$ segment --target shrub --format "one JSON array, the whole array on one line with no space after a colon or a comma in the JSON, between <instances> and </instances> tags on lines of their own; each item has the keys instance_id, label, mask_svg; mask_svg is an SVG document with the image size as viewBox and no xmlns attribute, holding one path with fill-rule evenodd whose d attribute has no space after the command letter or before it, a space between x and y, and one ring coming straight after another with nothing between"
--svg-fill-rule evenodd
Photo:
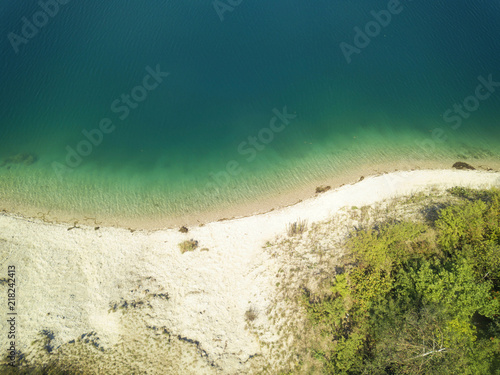
<instances>
[{"instance_id":1,"label":"shrub","mask_svg":"<svg viewBox=\"0 0 500 375\"><path fill-rule=\"evenodd\" d=\"M390 270L394 264L398 264L407 259L417 256L424 251L422 248L430 236L428 232L428 228L423 224L419 224L408 222L402 222L394 224L386 224L377 229L370 229L358 232L349 239L347 243L347 249L356 257L356 261L363 265L369 265L377 269Z\"/></svg>"},{"instance_id":2,"label":"shrub","mask_svg":"<svg viewBox=\"0 0 500 375\"><path fill-rule=\"evenodd\" d=\"M485 202L490 202L496 194L497 196L499 192L495 189L487 190L480 190L462 187L454 187L447 190L450 194L454 196L472 201L481 200Z\"/></svg>"},{"instance_id":3,"label":"shrub","mask_svg":"<svg viewBox=\"0 0 500 375\"><path fill-rule=\"evenodd\" d=\"M471 200L463 204L451 206L441 211L439 218L436 223L436 227L440 232L440 236L439 243L446 252L453 253L456 249L461 249L467 244L475 247L478 251L489 243L499 243L500 235L500 195L498 190L493 189L489 191L476 191L468 190L462 193Z\"/></svg>"},{"instance_id":4,"label":"shrub","mask_svg":"<svg viewBox=\"0 0 500 375\"><path fill-rule=\"evenodd\" d=\"M179 244L179 247L181 251L181 253L184 253L190 251L194 251L198 246L198 242L192 239L183 242Z\"/></svg>"},{"instance_id":5,"label":"shrub","mask_svg":"<svg viewBox=\"0 0 500 375\"><path fill-rule=\"evenodd\" d=\"M427 224L407 222L390 223L355 233L347 241L348 257L345 258L344 273L331 277L326 285L313 293L306 289L302 296L312 330L322 333L307 341L310 353L324 374L468 374L485 373L500 374L500 229L500 193L494 189L486 191L456 188L449 192L466 200L441 210L436 221Z\"/></svg>"},{"instance_id":6,"label":"shrub","mask_svg":"<svg viewBox=\"0 0 500 375\"><path fill-rule=\"evenodd\" d=\"M245 319L248 321L254 321L258 316L258 314L256 310L252 307L245 312Z\"/></svg>"},{"instance_id":7,"label":"shrub","mask_svg":"<svg viewBox=\"0 0 500 375\"><path fill-rule=\"evenodd\" d=\"M293 223L289 224L287 228L287 232L290 237L304 233L307 229L307 220L300 220L299 218L299 220Z\"/></svg>"}]
</instances>

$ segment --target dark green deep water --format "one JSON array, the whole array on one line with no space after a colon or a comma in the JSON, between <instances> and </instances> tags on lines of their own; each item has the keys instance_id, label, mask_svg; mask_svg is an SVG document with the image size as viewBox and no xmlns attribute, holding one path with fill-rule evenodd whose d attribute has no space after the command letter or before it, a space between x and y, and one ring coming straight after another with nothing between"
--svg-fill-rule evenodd
<instances>
[{"instance_id":1,"label":"dark green deep water","mask_svg":"<svg viewBox=\"0 0 500 375\"><path fill-rule=\"evenodd\" d=\"M212 1L69 1L44 19L38 1L0 2L0 159L5 160L0 170L0 202L44 210L60 210L84 216L141 216L174 217L251 201L346 173L352 168L404 160L412 161L500 159L500 83L476 90L481 81L500 81L500 0L425 0L377 1L320 0L309 2L296 0L254 1L246 0L219 16ZM355 26L372 34L370 40L355 40ZM346 58L340 46L344 42L358 49ZM25 22L43 25L35 34ZM91 132L94 144L89 142L83 132ZM94 131L102 123L107 134ZM149 79L151 70L164 72Z\"/></svg>"}]
</instances>

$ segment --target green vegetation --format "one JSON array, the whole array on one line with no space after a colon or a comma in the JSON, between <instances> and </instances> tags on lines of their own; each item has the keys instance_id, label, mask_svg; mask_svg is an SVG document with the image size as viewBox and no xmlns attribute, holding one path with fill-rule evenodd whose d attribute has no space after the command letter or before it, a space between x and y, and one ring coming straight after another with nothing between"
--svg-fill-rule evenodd
<instances>
[{"instance_id":1,"label":"green vegetation","mask_svg":"<svg viewBox=\"0 0 500 375\"><path fill-rule=\"evenodd\" d=\"M252 307L245 312L245 319L250 322L255 320L258 316L258 312Z\"/></svg>"},{"instance_id":2,"label":"green vegetation","mask_svg":"<svg viewBox=\"0 0 500 375\"><path fill-rule=\"evenodd\" d=\"M300 360L298 373L353 374L500 374L500 191L453 188L448 192L461 200L457 204L443 206L434 219L427 222L392 221L353 233L347 242L348 254L340 271L327 282L327 287L314 293L306 289L301 297L312 327L319 333L309 344L314 364L306 366Z\"/></svg>"},{"instance_id":3,"label":"green vegetation","mask_svg":"<svg viewBox=\"0 0 500 375\"><path fill-rule=\"evenodd\" d=\"M179 244L179 247L181 251L181 253L184 253L190 251L194 251L198 246L198 242L192 239L183 242Z\"/></svg>"},{"instance_id":4,"label":"green vegetation","mask_svg":"<svg viewBox=\"0 0 500 375\"><path fill-rule=\"evenodd\" d=\"M305 220L300 220L299 218L299 220L295 222L288 225L287 228L287 232L288 236L293 237L291 236L299 235L303 233L307 230L307 221Z\"/></svg>"}]
</instances>

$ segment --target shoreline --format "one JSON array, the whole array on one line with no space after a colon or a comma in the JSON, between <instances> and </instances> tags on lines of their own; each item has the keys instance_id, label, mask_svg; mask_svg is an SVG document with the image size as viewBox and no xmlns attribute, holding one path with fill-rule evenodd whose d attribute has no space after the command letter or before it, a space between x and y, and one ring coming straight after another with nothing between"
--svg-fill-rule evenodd
<instances>
[{"instance_id":1,"label":"shoreline","mask_svg":"<svg viewBox=\"0 0 500 375\"><path fill-rule=\"evenodd\" d=\"M119 218L113 215L109 217L97 217L81 214L70 213L63 211L34 208L29 206L19 209L19 205L7 202L3 202L1 213L8 216L20 217L30 220L37 220L51 224L69 225L76 228L83 226L124 228L132 231L141 230L154 231L178 228L182 226L194 227L206 225L210 223L244 218L264 214L289 207L314 198L324 193L316 193L316 188L329 186L328 191L334 191L345 186L353 186L362 180L382 176L389 180L396 176L417 171L456 171L452 167L454 162L450 159L445 161L423 161L417 162L399 161L363 167L354 168L348 173L307 183L293 190L265 197L259 201L239 203L219 210L210 210L195 214L179 215L168 218L151 215L130 217L123 216ZM472 165L477 171L492 172L500 171L500 162L497 158L488 160L477 160Z\"/></svg>"},{"instance_id":2,"label":"shoreline","mask_svg":"<svg viewBox=\"0 0 500 375\"><path fill-rule=\"evenodd\" d=\"M454 186L485 187L500 187L500 172L453 170L422 170L367 177L360 182L333 189L296 204L266 213L190 227L188 233L180 233L178 228L153 231L129 231L124 228L103 227L98 230L85 225L68 231L68 225L50 223L4 214L0 214L0 263L17 266L21 291L19 297L19 318L23 323L23 333L16 345L29 361L48 361L42 349L33 346L43 329L52 332L51 345L54 349L52 354L69 361L76 357L86 365L96 364L101 365L123 361L133 352L144 360L137 366L166 366L161 371L171 373L222 374L245 373L269 354L246 327L245 313L251 308L260 313L252 324L260 326L270 342L279 341L279 334L265 313L271 307L277 292L277 275L280 271L281 256L273 257L265 249L268 243L286 237L288 225L300 219L312 227L314 223L324 223L342 214L344 208L367 206L419 192L430 192L434 189L443 190ZM71 355L75 339L94 331L103 352L92 351L82 357ZM182 254L178 244L191 239L198 241L198 248ZM166 327L172 340L160 337L151 327ZM112 308L125 302L142 303L131 309L116 310ZM183 364L175 350L191 360ZM162 363L164 356L170 349L172 354ZM0 350L8 350L1 341ZM168 299L154 297L168 295Z\"/></svg>"}]
</instances>

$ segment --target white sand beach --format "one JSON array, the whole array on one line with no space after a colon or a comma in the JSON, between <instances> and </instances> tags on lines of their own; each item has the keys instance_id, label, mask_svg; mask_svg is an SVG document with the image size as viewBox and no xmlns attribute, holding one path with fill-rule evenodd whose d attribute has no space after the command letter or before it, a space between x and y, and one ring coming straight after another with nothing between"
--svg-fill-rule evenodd
<instances>
[{"instance_id":1,"label":"white sand beach","mask_svg":"<svg viewBox=\"0 0 500 375\"><path fill-rule=\"evenodd\" d=\"M366 178L360 182L328 191L294 205L262 214L190 227L188 233L182 233L177 229L150 231L133 231L119 228L93 227L56 224L4 214L0 215L0 278L6 277L8 265L16 266L17 350L24 353L28 361L42 361L59 354L69 362L77 360L86 363L89 373L117 373L118 369L134 369L135 373L202 374L258 373L268 354L267 349L248 328L245 313L250 309L259 312L255 322L266 335L266 341L280 340L280 336L266 314L276 292L276 273L280 263L264 250L266 243L286 234L286 225L301 218L311 223L327 220L344 207L372 205L377 202L432 188L445 189L455 186L480 187L500 186L500 172L448 170L421 170L408 172L397 172ZM177 244L190 239L198 241L199 247L191 252L181 253ZM6 303L1 302L0 332L7 333ZM41 350L42 345L33 341L42 339L41 330L51 333L47 343L51 353ZM85 339L90 339L86 354L76 353L77 346L83 347ZM7 353L7 341L1 339L0 352ZM2 301L8 291L2 285Z\"/></svg>"}]
</instances>

